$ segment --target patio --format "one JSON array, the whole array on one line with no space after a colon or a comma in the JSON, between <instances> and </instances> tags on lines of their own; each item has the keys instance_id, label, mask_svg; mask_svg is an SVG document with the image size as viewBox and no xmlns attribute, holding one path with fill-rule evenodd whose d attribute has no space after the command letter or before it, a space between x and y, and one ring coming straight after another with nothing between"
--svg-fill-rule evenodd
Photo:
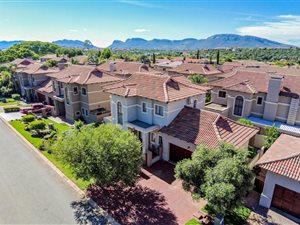
<instances>
[{"instance_id":1,"label":"patio","mask_svg":"<svg viewBox=\"0 0 300 225\"><path fill-rule=\"evenodd\" d=\"M95 186L88 189L87 192L97 203L121 224L139 224L148 225L161 224L168 225L183 224L193 217L194 213L205 205L205 201L201 200L197 202L192 199L191 194L184 191L181 186L181 181L174 179L174 166L166 162L160 161L149 168L142 169L142 173L138 182L135 186L123 189L119 187L113 187L105 190Z\"/></svg>"}]
</instances>

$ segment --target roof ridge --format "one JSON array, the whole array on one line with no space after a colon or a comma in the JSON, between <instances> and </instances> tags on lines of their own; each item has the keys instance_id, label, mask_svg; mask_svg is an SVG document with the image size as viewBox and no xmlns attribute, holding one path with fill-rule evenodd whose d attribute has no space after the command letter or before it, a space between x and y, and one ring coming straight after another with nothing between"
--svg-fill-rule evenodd
<instances>
[{"instance_id":1,"label":"roof ridge","mask_svg":"<svg viewBox=\"0 0 300 225\"><path fill-rule=\"evenodd\" d=\"M213 126L214 130L216 134L218 140L221 141L222 141L222 139L219 131L216 124L217 122L221 117L220 113L215 120L214 119Z\"/></svg>"},{"instance_id":2,"label":"roof ridge","mask_svg":"<svg viewBox=\"0 0 300 225\"><path fill-rule=\"evenodd\" d=\"M96 70L100 71L96 68L97 67L93 68L93 69L89 71L88 75L84 81L83 82L85 85L86 83L89 79L91 76L92 72L94 72ZM101 70L100 72L102 72ZM80 75L79 76L80 78Z\"/></svg>"},{"instance_id":3,"label":"roof ridge","mask_svg":"<svg viewBox=\"0 0 300 225\"><path fill-rule=\"evenodd\" d=\"M168 90L167 89L167 84L170 80L175 81L170 77L166 80L165 81L163 84L164 93L165 97L164 95L166 102L169 102Z\"/></svg>"},{"instance_id":4,"label":"roof ridge","mask_svg":"<svg viewBox=\"0 0 300 225\"><path fill-rule=\"evenodd\" d=\"M258 162L256 165L262 165L278 162L288 160L293 158L300 157L300 153L297 154L292 156L288 156L284 158L278 159L273 160L261 163Z\"/></svg>"}]
</instances>

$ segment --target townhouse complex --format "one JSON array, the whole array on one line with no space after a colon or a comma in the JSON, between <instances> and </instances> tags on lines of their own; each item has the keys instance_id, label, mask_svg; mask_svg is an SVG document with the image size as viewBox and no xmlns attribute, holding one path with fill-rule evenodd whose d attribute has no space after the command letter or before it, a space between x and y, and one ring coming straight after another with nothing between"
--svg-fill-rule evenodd
<instances>
[{"instance_id":1,"label":"townhouse complex","mask_svg":"<svg viewBox=\"0 0 300 225\"><path fill-rule=\"evenodd\" d=\"M265 135L265 128L275 125L282 134L267 152L255 163L259 171L255 182L261 193L260 204L268 208L272 206L287 212L296 217L300 217L300 150L300 85L300 69L292 68L282 68L255 61L245 61L227 62L220 66L205 63L200 60L165 60L152 65L138 62L110 61L98 66L82 65L71 65L66 58L46 56L40 61L35 61L28 59L19 59L14 61L16 69L13 75L15 87L20 93L23 99L29 102L44 102L55 107L52 115L64 117L67 121L72 122L81 119L88 123L99 122L111 123L132 131L142 143L142 151L144 158L144 162L148 167L160 160L168 161L173 164L185 158L190 158L198 145L203 145L214 150L221 142L227 142L240 149L247 149L251 146L261 148L261 135ZM189 79L189 75L200 74L207 78L209 84L194 84ZM42 62L50 59L58 61L58 67L49 67ZM243 125L238 120L242 118L252 121L256 126Z\"/></svg>"}]
</instances>

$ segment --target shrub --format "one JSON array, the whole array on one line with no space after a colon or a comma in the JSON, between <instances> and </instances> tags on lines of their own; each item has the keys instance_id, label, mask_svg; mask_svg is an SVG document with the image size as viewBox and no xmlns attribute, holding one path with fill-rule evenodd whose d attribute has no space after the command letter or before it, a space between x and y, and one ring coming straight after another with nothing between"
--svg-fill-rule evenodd
<instances>
[{"instance_id":1,"label":"shrub","mask_svg":"<svg viewBox=\"0 0 300 225\"><path fill-rule=\"evenodd\" d=\"M4 106L3 108L5 113L12 112L16 112L20 111L20 107L16 106Z\"/></svg>"},{"instance_id":2,"label":"shrub","mask_svg":"<svg viewBox=\"0 0 300 225\"><path fill-rule=\"evenodd\" d=\"M238 120L238 123L252 127L255 127L255 125L252 121L242 118Z\"/></svg>"},{"instance_id":3,"label":"shrub","mask_svg":"<svg viewBox=\"0 0 300 225\"><path fill-rule=\"evenodd\" d=\"M34 121L29 124L30 131L31 130L41 130L45 129L46 125L47 124L43 121L39 120L35 121Z\"/></svg>"},{"instance_id":4,"label":"shrub","mask_svg":"<svg viewBox=\"0 0 300 225\"><path fill-rule=\"evenodd\" d=\"M29 123L34 121L35 120L35 116L31 115L27 115L23 117L22 120L24 123Z\"/></svg>"},{"instance_id":5,"label":"shrub","mask_svg":"<svg viewBox=\"0 0 300 225\"><path fill-rule=\"evenodd\" d=\"M21 96L18 94L12 94L11 97L15 100L20 100Z\"/></svg>"},{"instance_id":6,"label":"shrub","mask_svg":"<svg viewBox=\"0 0 300 225\"><path fill-rule=\"evenodd\" d=\"M277 128L274 125L271 127L266 128L266 134L265 141L266 141L264 145L265 149L267 149L271 147L271 146L276 140L280 135L280 133Z\"/></svg>"}]
</instances>

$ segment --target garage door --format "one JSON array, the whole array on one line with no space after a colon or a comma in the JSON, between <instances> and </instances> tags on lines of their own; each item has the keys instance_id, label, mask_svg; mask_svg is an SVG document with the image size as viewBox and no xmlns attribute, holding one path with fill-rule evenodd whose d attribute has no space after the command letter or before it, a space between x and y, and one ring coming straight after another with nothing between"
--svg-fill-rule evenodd
<instances>
[{"instance_id":1,"label":"garage door","mask_svg":"<svg viewBox=\"0 0 300 225\"><path fill-rule=\"evenodd\" d=\"M170 161L175 162L175 163L181 160L186 158L190 158L192 154L192 152L183 148L180 147L176 145L170 144Z\"/></svg>"},{"instance_id":2,"label":"garage door","mask_svg":"<svg viewBox=\"0 0 300 225\"><path fill-rule=\"evenodd\" d=\"M272 200L272 206L277 208L281 210L299 218L300 218L300 193L293 191L278 185L276 185L275 188Z\"/></svg>"}]
</instances>

